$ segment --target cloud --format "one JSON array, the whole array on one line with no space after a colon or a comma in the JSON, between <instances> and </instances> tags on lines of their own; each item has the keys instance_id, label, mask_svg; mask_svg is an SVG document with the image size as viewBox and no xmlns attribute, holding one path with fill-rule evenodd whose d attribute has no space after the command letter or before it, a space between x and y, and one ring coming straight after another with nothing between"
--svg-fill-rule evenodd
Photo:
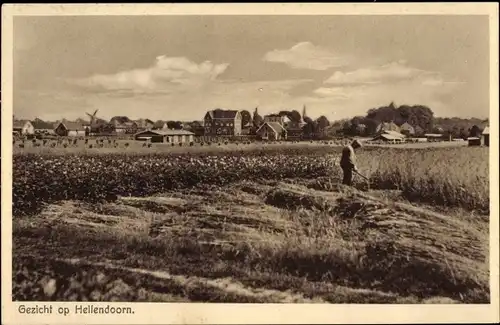
<instances>
[{"instance_id":1,"label":"cloud","mask_svg":"<svg viewBox=\"0 0 500 325\"><path fill-rule=\"evenodd\" d=\"M376 67L363 68L347 72L336 71L332 76L324 82L328 84L343 85L374 84L395 82L425 77L436 78L435 74L427 71L414 68L407 65L405 61L399 61Z\"/></svg>"},{"instance_id":2,"label":"cloud","mask_svg":"<svg viewBox=\"0 0 500 325\"><path fill-rule=\"evenodd\" d=\"M323 70L343 66L347 63L348 59L345 57L340 56L332 51L318 46L316 46L309 42L301 42L286 50L280 50L276 49L265 54L263 60L270 62L286 63L293 68L298 69Z\"/></svg>"},{"instance_id":3,"label":"cloud","mask_svg":"<svg viewBox=\"0 0 500 325\"><path fill-rule=\"evenodd\" d=\"M127 90L140 92L157 91L163 88L168 84L183 84L196 85L207 81L214 80L226 70L229 65L228 63L218 64L214 64L210 61L206 61L199 64L195 63L184 57L174 57L158 56L153 66L145 69L135 69L106 75L100 74L94 75L88 78L73 80L72 82L77 85L89 88L94 88L104 90Z\"/></svg>"}]
</instances>

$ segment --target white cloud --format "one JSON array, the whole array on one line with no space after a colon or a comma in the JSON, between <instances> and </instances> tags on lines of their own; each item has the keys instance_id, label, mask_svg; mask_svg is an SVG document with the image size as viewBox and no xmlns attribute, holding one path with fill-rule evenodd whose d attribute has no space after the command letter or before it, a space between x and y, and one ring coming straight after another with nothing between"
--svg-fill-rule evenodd
<instances>
[{"instance_id":1,"label":"white cloud","mask_svg":"<svg viewBox=\"0 0 500 325\"><path fill-rule=\"evenodd\" d=\"M307 105L308 115L315 117L324 115L331 119L347 118L357 115L364 115L368 109L388 104L393 101L397 104L416 104L429 105L438 116L450 110L443 101L444 96L459 90L460 83L447 81L439 74L410 67L404 62L398 62L376 68L362 69L333 75L328 82L311 91L308 95L292 96L292 89L298 86L304 88L313 80L303 79L244 82L238 80L220 80L216 78L226 70L228 64L215 64L208 62L197 64L186 58L168 58L160 56L151 68L125 71L110 75L95 75L85 79L74 81L79 87L64 88L59 83L57 87L46 87L44 93L34 92L29 94L15 93L17 111L34 115L32 107L37 107L37 112L43 112L42 118L66 117L72 119L85 116L85 112L98 109L102 118L109 118L116 115L126 115L132 118L145 118L171 120L183 120L202 119L207 110L215 108L246 109L252 111L257 105L262 115L284 109L296 109L300 111L303 105Z\"/></svg>"},{"instance_id":2,"label":"white cloud","mask_svg":"<svg viewBox=\"0 0 500 325\"><path fill-rule=\"evenodd\" d=\"M376 67L363 68L347 72L336 71L332 76L324 82L328 84L344 85L357 84L376 84L401 81L414 79L420 77L435 77L433 73L411 67L407 65L405 61L399 61Z\"/></svg>"},{"instance_id":3,"label":"white cloud","mask_svg":"<svg viewBox=\"0 0 500 325\"><path fill-rule=\"evenodd\" d=\"M309 42L301 42L286 50L280 50L276 49L265 54L264 61L284 63L287 64L293 68L300 69L320 70L324 70L345 65L348 58L340 56L332 51L315 45Z\"/></svg>"},{"instance_id":4,"label":"white cloud","mask_svg":"<svg viewBox=\"0 0 500 325\"><path fill-rule=\"evenodd\" d=\"M74 83L81 86L101 88L107 90L120 90L143 91L159 90L167 84L188 84L193 85L216 79L220 75L226 70L229 64L225 63L221 64L214 64L210 61L206 61L199 64L195 63L184 57L174 57L158 56L153 66L145 69L135 69L107 75L94 75L88 78L75 80Z\"/></svg>"}]
</instances>

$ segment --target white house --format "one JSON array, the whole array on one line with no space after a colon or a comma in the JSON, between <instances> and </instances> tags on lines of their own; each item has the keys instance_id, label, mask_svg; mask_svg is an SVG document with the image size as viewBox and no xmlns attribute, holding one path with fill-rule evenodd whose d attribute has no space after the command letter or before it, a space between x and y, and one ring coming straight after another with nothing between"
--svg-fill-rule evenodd
<instances>
[{"instance_id":1,"label":"white house","mask_svg":"<svg viewBox=\"0 0 500 325\"><path fill-rule=\"evenodd\" d=\"M35 129L33 125L30 121L26 120L18 120L13 122L13 131L21 135L31 135L35 133Z\"/></svg>"},{"instance_id":2,"label":"white house","mask_svg":"<svg viewBox=\"0 0 500 325\"><path fill-rule=\"evenodd\" d=\"M60 136L85 136L86 134L86 127L83 125L78 123L72 122L60 122L55 129L55 133Z\"/></svg>"}]
</instances>

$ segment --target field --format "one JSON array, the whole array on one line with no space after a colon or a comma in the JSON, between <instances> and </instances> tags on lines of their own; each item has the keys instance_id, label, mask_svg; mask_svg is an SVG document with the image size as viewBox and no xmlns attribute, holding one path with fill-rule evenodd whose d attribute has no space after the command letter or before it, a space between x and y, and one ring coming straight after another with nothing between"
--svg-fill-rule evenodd
<instances>
[{"instance_id":1,"label":"field","mask_svg":"<svg viewBox=\"0 0 500 325\"><path fill-rule=\"evenodd\" d=\"M425 149L364 147L358 154L359 170L370 179L370 184L358 178L354 189L339 185L341 174L338 166L339 148L330 146L270 146L162 152L131 151L124 153L101 150L78 151L34 148L39 151L15 152L13 163L13 300L26 300L220 302L413 303L489 303L489 181L488 150L484 148L429 148Z\"/></svg>"}]
</instances>

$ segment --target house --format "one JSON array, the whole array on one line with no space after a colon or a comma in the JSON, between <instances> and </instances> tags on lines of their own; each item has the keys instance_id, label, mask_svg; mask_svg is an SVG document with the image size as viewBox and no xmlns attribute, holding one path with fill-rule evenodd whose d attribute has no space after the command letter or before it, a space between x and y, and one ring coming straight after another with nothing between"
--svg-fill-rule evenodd
<instances>
[{"instance_id":1,"label":"house","mask_svg":"<svg viewBox=\"0 0 500 325\"><path fill-rule=\"evenodd\" d=\"M205 131L203 123L203 121L194 121L186 125L186 129L189 131L193 132L195 135L196 136L203 136Z\"/></svg>"},{"instance_id":2,"label":"house","mask_svg":"<svg viewBox=\"0 0 500 325\"><path fill-rule=\"evenodd\" d=\"M56 133L54 131L55 128L53 124L48 122L46 122L40 119L36 119L32 121L33 128L34 126L35 133L44 134L52 134Z\"/></svg>"},{"instance_id":3,"label":"house","mask_svg":"<svg viewBox=\"0 0 500 325\"><path fill-rule=\"evenodd\" d=\"M489 130L489 126L486 126L482 132L483 142L484 145L489 147L489 138L490 134Z\"/></svg>"},{"instance_id":4,"label":"house","mask_svg":"<svg viewBox=\"0 0 500 325\"><path fill-rule=\"evenodd\" d=\"M115 132L121 134L135 134L139 129L136 122L134 121L128 121L120 124L114 123L113 125L115 129Z\"/></svg>"},{"instance_id":5,"label":"house","mask_svg":"<svg viewBox=\"0 0 500 325\"><path fill-rule=\"evenodd\" d=\"M205 135L212 136L237 136L241 135L242 126L241 123L242 118L240 112L235 110L228 110L217 109L207 112L204 118L204 130Z\"/></svg>"},{"instance_id":6,"label":"house","mask_svg":"<svg viewBox=\"0 0 500 325\"><path fill-rule=\"evenodd\" d=\"M291 121L285 122L285 128L287 132L287 139L290 140L298 140L302 139L303 135L303 129L306 124L308 124L303 120L302 116L299 121Z\"/></svg>"},{"instance_id":7,"label":"house","mask_svg":"<svg viewBox=\"0 0 500 325\"><path fill-rule=\"evenodd\" d=\"M467 137L468 145L469 146L480 146L481 144L481 138L477 137L469 137L468 139Z\"/></svg>"},{"instance_id":8,"label":"house","mask_svg":"<svg viewBox=\"0 0 500 325\"><path fill-rule=\"evenodd\" d=\"M376 129L376 134L380 133L384 131L391 131L400 132L400 128L395 123L391 121L392 122L384 122L378 125Z\"/></svg>"},{"instance_id":9,"label":"house","mask_svg":"<svg viewBox=\"0 0 500 325\"><path fill-rule=\"evenodd\" d=\"M396 135L389 133L381 133L373 138L371 141L382 141L388 143L400 143L404 142L404 137L400 137Z\"/></svg>"},{"instance_id":10,"label":"house","mask_svg":"<svg viewBox=\"0 0 500 325\"><path fill-rule=\"evenodd\" d=\"M242 126L241 135L250 135L254 133L255 129L252 122L250 122Z\"/></svg>"},{"instance_id":11,"label":"house","mask_svg":"<svg viewBox=\"0 0 500 325\"><path fill-rule=\"evenodd\" d=\"M180 143L189 143L194 142L194 133L189 131L183 130L145 130L139 132L134 135L135 140L140 141L145 141L165 143L179 144Z\"/></svg>"},{"instance_id":12,"label":"house","mask_svg":"<svg viewBox=\"0 0 500 325\"><path fill-rule=\"evenodd\" d=\"M405 137L405 135L401 133L394 131L384 131L379 134L380 135L385 134L393 136L399 138L404 139Z\"/></svg>"},{"instance_id":13,"label":"house","mask_svg":"<svg viewBox=\"0 0 500 325\"><path fill-rule=\"evenodd\" d=\"M443 140L443 135L441 134L435 133L437 134L428 133L423 135L428 139L429 143L430 142L440 141Z\"/></svg>"},{"instance_id":14,"label":"house","mask_svg":"<svg viewBox=\"0 0 500 325\"><path fill-rule=\"evenodd\" d=\"M88 128L83 125L79 123L73 122L65 121L59 123L54 130L56 135L63 136L85 136L88 131L87 129Z\"/></svg>"},{"instance_id":15,"label":"house","mask_svg":"<svg viewBox=\"0 0 500 325\"><path fill-rule=\"evenodd\" d=\"M21 135L32 135L35 133L35 129L33 125L30 121L26 120L17 120L13 121L13 131Z\"/></svg>"},{"instance_id":16,"label":"house","mask_svg":"<svg viewBox=\"0 0 500 325\"><path fill-rule=\"evenodd\" d=\"M145 119L140 119L138 120L132 121L136 123L138 129L141 130L146 130L153 129L154 125L155 127L155 122L151 121L153 120Z\"/></svg>"},{"instance_id":17,"label":"house","mask_svg":"<svg viewBox=\"0 0 500 325\"><path fill-rule=\"evenodd\" d=\"M399 127L400 129L400 133L405 134L403 135L410 136L415 135L415 128L407 122L405 122Z\"/></svg>"},{"instance_id":18,"label":"house","mask_svg":"<svg viewBox=\"0 0 500 325\"><path fill-rule=\"evenodd\" d=\"M287 131L282 125L282 124L275 122L266 122L263 124L257 129L256 134L260 139L265 140L277 141L278 140L286 140L287 138Z\"/></svg>"},{"instance_id":19,"label":"house","mask_svg":"<svg viewBox=\"0 0 500 325\"><path fill-rule=\"evenodd\" d=\"M281 116L277 114L271 114L269 115L265 115L263 119L264 123L267 122L279 123L280 124L284 127L286 123L290 121L286 116Z\"/></svg>"}]
</instances>

